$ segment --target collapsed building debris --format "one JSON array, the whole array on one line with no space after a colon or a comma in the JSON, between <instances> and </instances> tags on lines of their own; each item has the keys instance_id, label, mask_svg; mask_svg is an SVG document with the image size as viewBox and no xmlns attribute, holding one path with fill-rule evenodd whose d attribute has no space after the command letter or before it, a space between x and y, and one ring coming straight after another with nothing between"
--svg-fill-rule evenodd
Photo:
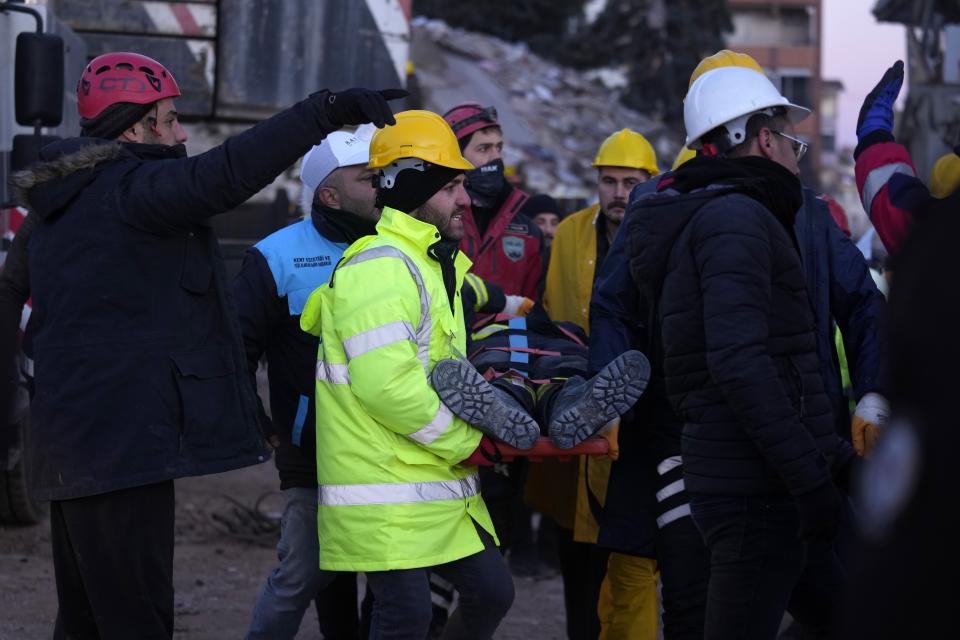
<instances>
[{"instance_id":1,"label":"collapsed building debris","mask_svg":"<svg viewBox=\"0 0 960 640\"><path fill-rule=\"evenodd\" d=\"M661 169L668 167L682 142L682 133L668 129L661 123L620 104L620 93L625 85L624 74L617 68L583 71L559 66L531 53L524 44L509 43L492 36L455 29L438 20L414 19L411 32L411 52L425 108L442 113L455 104L472 101L496 107L507 139L505 163L516 167L529 191L569 200L591 200L596 194L596 175L591 163L601 142L610 134L622 128L630 128L646 136L657 151Z\"/></svg>"}]
</instances>

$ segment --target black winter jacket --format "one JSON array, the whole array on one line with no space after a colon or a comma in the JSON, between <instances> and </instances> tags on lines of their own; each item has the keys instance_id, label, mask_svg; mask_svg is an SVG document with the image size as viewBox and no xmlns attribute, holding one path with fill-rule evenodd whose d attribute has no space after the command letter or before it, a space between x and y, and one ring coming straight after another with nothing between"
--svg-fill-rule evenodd
<instances>
[{"instance_id":1,"label":"black winter jacket","mask_svg":"<svg viewBox=\"0 0 960 640\"><path fill-rule=\"evenodd\" d=\"M239 329L209 217L236 207L267 184L334 128L324 117L321 93L198 156L186 159L182 146L141 145L86 138L64 140L42 150L42 162L16 177L20 201L41 219L29 241L29 266L33 308L30 326L35 364L35 388L29 456L34 493L40 499L63 499L86 496L185 476L225 471L267 459L257 424L256 401L248 380Z\"/></svg>"},{"instance_id":2,"label":"black winter jacket","mask_svg":"<svg viewBox=\"0 0 960 640\"><path fill-rule=\"evenodd\" d=\"M683 425L666 399L659 334L629 269L626 238L631 234L635 204L655 193L659 181L670 176L669 172L638 186L632 191L627 216L611 247L598 278L591 302L591 331L590 352L591 371L595 372L629 347L643 351L649 357L653 372L647 391L631 413L636 419L634 424L625 423L620 432L620 456L612 467L598 543L625 552L649 556L652 535L656 528L652 508L657 464L667 457L681 454L680 439ZM815 313L820 370L833 411L837 432L849 440L850 422L849 399L843 390L833 336L834 322L842 331L856 399L871 390L884 393L880 339L880 325L885 305L859 250L833 221L826 203L805 187L803 204L798 211L794 228L801 251L808 291ZM655 344L647 344L647 333L656 331Z\"/></svg>"},{"instance_id":3,"label":"black winter jacket","mask_svg":"<svg viewBox=\"0 0 960 640\"><path fill-rule=\"evenodd\" d=\"M727 495L802 494L817 488L852 455L849 445L837 438L817 354L816 329L790 219L781 221L756 199L755 182L731 179L687 194L666 188L639 207L629 242L635 281L646 283L645 297L656 302L661 327L667 392L671 403L685 421L682 442L686 490L694 493Z\"/></svg>"}]
</instances>

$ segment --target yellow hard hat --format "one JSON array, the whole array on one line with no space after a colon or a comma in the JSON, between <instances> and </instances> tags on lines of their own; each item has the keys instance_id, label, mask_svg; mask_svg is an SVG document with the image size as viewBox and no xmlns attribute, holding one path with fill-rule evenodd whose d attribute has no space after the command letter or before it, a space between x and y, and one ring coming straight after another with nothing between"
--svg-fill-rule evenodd
<instances>
[{"instance_id":1,"label":"yellow hard hat","mask_svg":"<svg viewBox=\"0 0 960 640\"><path fill-rule=\"evenodd\" d=\"M950 195L960 187L960 156L955 152L951 152L938 159L933 168L930 180L929 187L931 195L937 198L944 198Z\"/></svg>"},{"instance_id":2,"label":"yellow hard hat","mask_svg":"<svg viewBox=\"0 0 960 640\"><path fill-rule=\"evenodd\" d=\"M396 124L377 130L370 143L370 159L367 166L371 169L382 169L401 159L414 158L439 166L466 171L474 169L473 165L463 157L456 136L445 120L438 114L424 110L409 110L395 114Z\"/></svg>"},{"instance_id":3,"label":"yellow hard hat","mask_svg":"<svg viewBox=\"0 0 960 640\"><path fill-rule=\"evenodd\" d=\"M696 156L696 152L688 147L687 146L683 146L676 157L671 168L674 171L686 162Z\"/></svg>"},{"instance_id":4,"label":"yellow hard hat","mask_svg":"<svg viewBox=\"0 0 960 640\"><path fill-rule=\"evenodd\" d=\"M702 75L708 71L724 67L739 67L751 69L765 75L765 71L750 55L725 49L723 49L714 54L703 59L694 70L689 79L688 88Z\"/></svg>"},{"instance_id":5,"label":"yellow hard hat","mask_svg":"<svg viewBox=\"0 0 960 640\"><path fill-rule=\"evenodd\" d=\"M605 166L633 168L647 171L652 177L659 174L656 156L654 149L644 136L629 129L622 129L608 137L601 145L592 165L594 167L601 167Z\"/></svg>"}]
</instances>

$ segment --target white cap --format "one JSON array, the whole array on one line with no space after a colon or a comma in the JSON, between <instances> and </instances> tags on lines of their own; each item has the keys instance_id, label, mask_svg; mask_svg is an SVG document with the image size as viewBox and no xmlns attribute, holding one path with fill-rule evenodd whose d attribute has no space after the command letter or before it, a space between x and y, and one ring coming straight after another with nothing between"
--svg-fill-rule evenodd
<instances>
[{"instance_id":1,"label":"white cap","mask_svg":"<svg viewBox=\"0 0 960 640\"><path fill-rule=\"evenodd\" d=\"M301 198L301 209L309 213L315 191L332 172L341 167L359 165L366 165L369 161L369 150L370 142L377 127L371 124L360 125L355 131L342 130L331 133L318 145L309 150L302 159L300 177L303 187Z\"/></svg>"}]
</instances>

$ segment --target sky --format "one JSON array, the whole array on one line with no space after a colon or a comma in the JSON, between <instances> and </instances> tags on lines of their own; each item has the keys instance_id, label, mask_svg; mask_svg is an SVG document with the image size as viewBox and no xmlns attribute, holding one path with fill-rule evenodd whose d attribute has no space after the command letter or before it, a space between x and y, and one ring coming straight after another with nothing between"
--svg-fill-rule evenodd
<instances>
[{"instance_id":1,"label":"sky","mask_svg":"<svg viewBox=\"0 0 960 640\"><path fill-rule=\"evenodd\" d=\"M882 76L885 70L898 59L906 60L906 38L905 27L888 23L878 23L871 12L877 0L822 0L822 27L823 31L822 72L824 79L837 79L843 82L845 91L840 95L838 121L838 147L856 145L855 127L862 101ZM906 94L905 89L901 94L901 99Z\"/></svg>"}]
</instances>

